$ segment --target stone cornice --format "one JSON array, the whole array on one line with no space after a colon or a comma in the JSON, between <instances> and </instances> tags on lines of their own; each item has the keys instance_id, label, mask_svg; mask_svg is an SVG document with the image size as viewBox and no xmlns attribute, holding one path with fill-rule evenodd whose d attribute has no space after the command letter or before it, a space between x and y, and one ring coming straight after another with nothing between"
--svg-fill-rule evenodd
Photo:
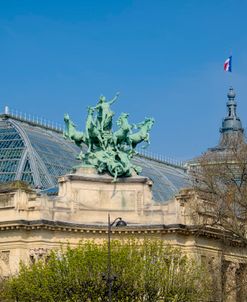
<instances>
[{"instance_id":1,"label":"stone cornice","mask_svg":"<svg viewBox=\"0 0 247 302\"><path fill-rule=\"evenodd\" d=\"M112 233L119 234L135 235L142 234L176 234L186 236L196 236L209 238L222 240L229 245L242 247L243 245L241 241L217 229L208 227L202 228L196 226L180 224L172 224L166 225L162 224L150 225L138 225L130 224L126 227L119 228L115 227L112 227ZM108 225L99 225L80 224L68 222L47 220L41 219L43 220L34 220L30 221L26 220L19 220L0 222L0 231L19 230L33 231L34 230L46 230L53 231L87 233L95 234L108 233Z\"/></svg>"},{"instance_id":2,"label":"stone cornice","mask_svg":"<svg viewBox=\"0 0 247 302\"><path fill-rule=\"evenodd\" d=\"M112 185L112 177L107 175L107 174L102 175L98 174L93 175L83 174L67 174L67 175L59 177L58 181L61 182L63 182L67 180L74 181L87 181L92 182L111 183ZM147 177L139 176L134 176L130 177L120 178L116 180L116 183L149 183L150 181L151 180Z\"/></svg>"}]
</instances>

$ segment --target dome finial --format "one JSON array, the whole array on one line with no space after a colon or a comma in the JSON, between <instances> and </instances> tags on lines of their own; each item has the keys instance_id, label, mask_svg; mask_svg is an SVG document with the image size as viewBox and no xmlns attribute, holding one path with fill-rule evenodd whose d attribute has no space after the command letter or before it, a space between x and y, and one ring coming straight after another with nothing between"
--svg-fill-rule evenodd
<instances>
[{"instance_id":1,"label":"dome finial","mask_svg":"<svg viewBox=\"0 0 247 302\"><path fill-rule=\"evenodd\" d=\"M236 94L232 86L230 86L229 90L227 95L229 100L234 100L236 95Z\"/></svg>"}]
</instances>

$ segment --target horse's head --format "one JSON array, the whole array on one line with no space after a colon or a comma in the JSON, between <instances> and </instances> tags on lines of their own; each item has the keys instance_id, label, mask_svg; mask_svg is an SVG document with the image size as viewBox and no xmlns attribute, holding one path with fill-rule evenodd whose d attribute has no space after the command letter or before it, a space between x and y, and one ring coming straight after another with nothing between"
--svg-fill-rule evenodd
<instances>
[{"instance_id":1,"label":"horse's head","mask_svg":"<svg viewBox=\"0 0 247 302\"><path fill-rule=\"evenodd\" d=\"M155 122L154 118L146 118L145 121L147 124L154 124L154 120Z\"/></svg>"},{"instance_id":2,"label":"horse's head","mask_svg":"<svg viewBox=\"0 0 247 302\"><path fill-rule=\"evenodd\" d=\"M145 124L146 124L148 129L152 129L151 128L153 125L155 121L154 118L146 118L145 120Z\"/></svg>"},{"instance_id":3,"label":"horse's head","mask_svg":"<svg viewBox=\"0 0 247 302\"><path fill-rule=\"evenodd\" d=\"M118 119L117 121L117 125L120 126L126 121L129 115L128 113L121 113L121 114Z\"/></svg>"},{"instance_id":4,"label":"horse's head","mask_svg":"<svg viewBox=\"0 0 247 302\"><path fill-rule=\"evenodd\" d=\"M143 122L139 123L138 122L137 128L139 129L143 128L150 129L154 123L154 119L152 118L145 118L145 120Z\"/></svg>"},{"instance_id":5,"label":"horse's head","mask_svg":"<svg viewBox=\"0 0 247 302\"><path fill-rule=\"evenodd\" d=\"M65 113L64 116L64 121L65 123L69 122L70 119L68 113Z\"/></svg>"},{"instance_id":6,"label":"horse's head","mask_svg":"<svg viewBox=\"0 0 247 302\"><path fill-rule=\"evenodd\" d=\"M141 129L139 128L142 128L145 124L146 126L146 120L145 120L141 122L136 125L135 124L135 128Z\"/></svg>"},{"instance_id":7,"label":"horse's head","mask_svg":"<svg viewBox=\"0 0 247 302\"><path fill-rule=\"evenodd\" d=\"M64 114L64 121L67 127L72 127L70 126L75 127L76 127L76 126L70 118L68 114L66 114L68 113Z\"/></svg>"},{"instance_id":8,"label":"horse's head","mask_svg":"<svg viewBox=\"0 0 247 302\"><path fill-rule=\"evenodd\" d=\"M126 119L130 116L129 115L128 113L121 113L121 116L119 116L123 118L121 119Z\"/></svg>"},{"instance_id":9,"label":"horse's head","mask_svg":"<svg viewBox=\"0 0 247 302\"><path fill-rule=\"evenodd\" d=\"M88 114L93 114L94 112L94 107L88 106L87 108Z\"/></svg>"}]
</instances>

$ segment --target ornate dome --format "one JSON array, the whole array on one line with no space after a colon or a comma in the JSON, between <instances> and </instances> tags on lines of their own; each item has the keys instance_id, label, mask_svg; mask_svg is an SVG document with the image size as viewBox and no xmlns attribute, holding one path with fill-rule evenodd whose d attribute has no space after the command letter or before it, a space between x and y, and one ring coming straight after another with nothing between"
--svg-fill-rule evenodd
<instances>
[{"instance_id":1,"label":"ornate dome","mask_svg":"<svg viewBox=\"0 0 247 302\"><path fill-rule=\"evenodd\" d=\"M224 148L229 146L232 142L232 140L234 144L234 140L239 139L244 140L243 132L244 132L241 121L237 114L236 110L237 106L235 99L236 94L232 87L230 87L228 92L227 95L228 99L227 104L227 116L223 119L222 126L220 129L221 134L221 139L219 145L219 147Z\"/></svg>"}]
</instances>

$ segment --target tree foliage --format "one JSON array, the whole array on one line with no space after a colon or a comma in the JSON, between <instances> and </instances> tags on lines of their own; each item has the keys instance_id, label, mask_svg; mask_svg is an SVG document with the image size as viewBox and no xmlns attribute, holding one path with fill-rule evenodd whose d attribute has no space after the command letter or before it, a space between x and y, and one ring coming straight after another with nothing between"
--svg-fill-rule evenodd
<instances>
[{"instance_id":1,"label":"tree foliage","mask_svg":"<svg viewBox=\"0 0 247 302\"><path fill-rule=\"evenodd\" d=\"M217 227L226 234L240 241L245 245L247 244L247 169L247 145L240 141L236 140L234 144L232 144L230 148L221 152L210 152L205 154L198 160L197 164L192 170L192 174L194 177L194 188L200 202L197 203L196 212L201 216L200 223L207 225Z\"/></svg>"},{"instance_id":2,"label":"tree foliage","mask_svg":"<svg viewBox=\"0 0 247 302\"><path fill-rule=\"evenodd\" d=\"M111 245L112 259L112 273L115 277L112 286L112 301L150 301L178 302L207 301L208 292L206 279L207 275L202 266L192 259L182 254L180 249L164 246L162 242L145 240L141 243L130 239L128 242L112 241ZM57 251L52 251L46 261L42 260L30 266L21 264L19 274L10 278L4 285L4 301L19 301L24 302L35 301L39 302L96 301L108 301L108 288L105 276L107 271L107 243L99 245L92 241L88 241L75 248L68 247Z\"/></svg>"}]
</instances>

